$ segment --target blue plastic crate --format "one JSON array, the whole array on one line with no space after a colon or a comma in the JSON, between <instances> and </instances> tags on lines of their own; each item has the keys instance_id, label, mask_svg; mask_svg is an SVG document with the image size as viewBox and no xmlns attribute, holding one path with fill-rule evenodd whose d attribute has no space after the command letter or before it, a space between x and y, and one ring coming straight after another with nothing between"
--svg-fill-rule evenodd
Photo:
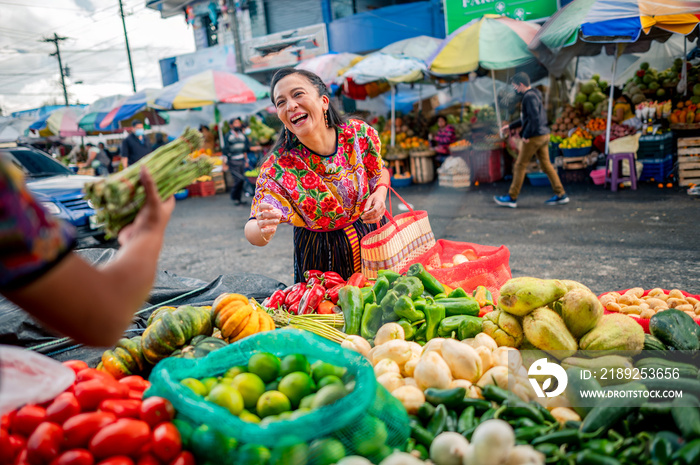
<instances>
[{"instance_id":1,"label":"blue plastic crate","mask_svg":"<svg viewBox=\"0 0 700 465\"><path fill-rule=\"evenodd\" d=\"M662 159L658 159L640 160L643 164L642 172L639 178L640 181L650 181L654 178L654 181L663 181L668 177L673 169L673 155L669 155Z\"/></svg>"},{"instance_id":2,"label":"blue plastic crate","mask_svg":"<svg viewBox=\"0 0 700 465\"><path fill-rule=\"evenodd\" d=\"M569 149L560 147L561 154L565 157L583 157L588 155L592 152L592 148L590 145L589 147L573 148Z\"/></svg>"},{"instance_id":3,"label":"blue plastic crate","mask_svg":"<svg viewBox=\"0 0 700 465\"><path fill-rule=\"evenodd\" d=\"M675 141L671 132L658 135L645 135L640 137L637 155L637 160L649 160L658 159L659 154L671 154L675 152Z\"/></svg>"},{"instance_id":4,"label":"blue plastic crate","mask_svg":"<svg viewBox=\"0 0 700 465\"><path fill-rule=\"evenodd\" d=\"M411 185L412 183L412 177L404 178L396 178L392 176L391 179L391 186L396 188L397 187L406 187Z\"/></svg>"},{"instance_id":5,"label":"blue plastic crate","mask_svg":"<svg viewBox=\"0 0 700 465\"><path fill-rule=\"evenodd\" d=\"M548 177L545 173L537 172L529 173L528 172L527 177L531 185L536 186L550 186L551 184Z\"/></svg>"}]
</instances>

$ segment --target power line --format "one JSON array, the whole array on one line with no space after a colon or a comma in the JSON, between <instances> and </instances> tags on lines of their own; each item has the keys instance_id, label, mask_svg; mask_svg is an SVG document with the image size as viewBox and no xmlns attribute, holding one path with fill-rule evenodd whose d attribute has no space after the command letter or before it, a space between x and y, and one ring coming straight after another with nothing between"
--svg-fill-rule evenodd
<instances>
[{"instance_id":1,"label":"power line","mask_svg":"<svg viewBox=\"0 0 700 465\"><path fill-rule=\"evenodd\" d=\"M37 5L30 5L19 3L14 3L10 2L0 1L0 5L14 6L18 6L31 8L48 9L60 10L69 11L76 11L78 12L86 10L81 9L51 6Z\"/></svg>"},{"instance_id":2,"label":"power line","mask_svg":"<svg viewBox=\"0 0 700 465\"><path fill-rule=\"evenodd\" d=\"M59 42L67 40L67 37L59 37L55 32L53 38L45 38L41 41L54 43L57 52L51 54L51 56L57 56L59 67L65 102L65 106L69 106L67 90L66 88L64 74L64 69L62 65L60 54Z\"/></svg>"}]
</instances>

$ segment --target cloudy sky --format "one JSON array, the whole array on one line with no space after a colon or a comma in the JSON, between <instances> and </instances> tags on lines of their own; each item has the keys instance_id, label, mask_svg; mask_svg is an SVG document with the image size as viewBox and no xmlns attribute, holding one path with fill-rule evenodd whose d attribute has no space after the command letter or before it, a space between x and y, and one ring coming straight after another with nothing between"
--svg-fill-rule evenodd
<instances>
[{"instance_id":1,"label":"cloudy sky","mask_svg":"<svg viewBox=\"0 0 700 465\"><path fill-rule=\"evenodd\" d=\"M4 115L16 111L34 108L53 102L64 103L57 59L48 55L55 51L54 43L41 43L42 38L51 37L56 33L69 39L60 43L63 66L70 68L70 77L66 79L70 103L90 103L98 98L116 94L131 94L132 89L118 0L0 0L0 109ZM128 35L134 68L137 90L149 87L162 87L159 59L195 51L193 32L181 15L168 19L161 19L159 12L145 8L146 0L123 0Z\"/></svg>"}]
</instances>

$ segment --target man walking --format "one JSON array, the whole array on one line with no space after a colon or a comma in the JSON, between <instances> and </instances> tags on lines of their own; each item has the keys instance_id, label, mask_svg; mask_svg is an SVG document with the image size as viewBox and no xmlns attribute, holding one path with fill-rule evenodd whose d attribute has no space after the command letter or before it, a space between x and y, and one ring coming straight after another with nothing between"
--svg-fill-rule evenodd
<instances>
[{"instance_id":1,"label":"man walking","mask_svg":"<svg viewBox=\"0 0 700 465\"><path fill-rule=\"evenodd\" d=\"M141 159L152 151L150 142L145 135L143 123L136 119L132 124L132 132L122 141L121 148L121 158L124 169L125 168Z\"/></svg>"},{"instance_id":2,"label":"man walking","mask_svg":"<svg viewBox=\"0 0 700 465\"><path fill-rule=\"evenodd\" d=\"M541 168L548 177L555 195L546 201L545 205L562 205L568 203L570 199L566 194L556 171L549 160L549 129L547 125L547 119L543 104L542 94L536 89L531 88L529 76L523 72L518 72L511 80L512 86L516 92L523 95L521 103L521 115L520 119L501 128L501 132L521 127L522 144L514 168L513 178L508 195L494 196L494 201L501 206L513 208L517 207L517 199L523 184L526 173L526 169L533 156L536 155Z\"/></svg>"}]
</instances>

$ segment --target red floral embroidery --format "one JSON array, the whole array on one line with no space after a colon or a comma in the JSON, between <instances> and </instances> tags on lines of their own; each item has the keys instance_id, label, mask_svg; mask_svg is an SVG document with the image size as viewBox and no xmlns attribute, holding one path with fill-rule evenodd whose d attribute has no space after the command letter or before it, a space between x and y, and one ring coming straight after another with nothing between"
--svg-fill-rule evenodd
<instances>
[{"instance_id":1,"label":"red floral embroidery","mask_svg":"<svg viewBox=\"0 0 700 465\"><path fill-rule=\"evenodd\" d=\"M379 170L380 169L378 163L376 156L370 154L366 156L365 156L363 160L363 162L367 170L371 172L375 172Z\"/></svg>"},{"instance_id":2,"label":"red floral embroidery","mask_svg":"<svg viewBox=\"0 0 700 465\"><path fill-rule=\"evenodd\" d=\"M333 211L336 207L337 203L333 197L329 196L324 198L321 202L321 211L325 214Z\"/></svg>"},{"instance_id":3,"label":"red floral embroidery","mask_svg":"<svg viewBox=\"0 0 700 465\"><path fill-rule=\"evenodd\" d=\"M278 161L278 165L283 168L287 169L294 168L296 160L293 157L289 156L282 156Z\"/></svg>"},{"instance_id":4,"label":"red floral embroidery","mask_svg":"<svg viewBox=\"0 0 700 465\"><path fill-rule=\"evenodd\" d=\"M338 136L338 146L340 146L344 145L347 141L347 137L344 131L339 131Z\"/></svg>"},{"instance_id":5,"label":"red floral embroidery","mask_svg":"<svg viewBox=\"0 0 700 465\"><path fill-rule=\"evenodd\" d=\"M300 206L305 215L314 220L317 212L317 201L311 197L307 197L302 201Z\"/></svg>"},{"instance_id":6,"label":"red floral embroidery","mask_svg":"<svg viewBox=\"0 0 700 465\"><path fill-rule=\"evenodd\" d=\"M268 175L269 177L274 179L277 173L276 169L273 167L271 167L268 172Z\"/></svg>"},{"instance_id":7,"label":"red floral embroidery","mask_svg":"<svg viewBox=\"0 0 700 465\"><path fill-rule=\"evenodd\" d=\"M297 201L299 200L300 194L297 190L294 190L290 192L290 197L291 195L292 200Z\"/></svg>"},{"instance_id":8,"label":"red floral embroidery","mask_svg":"<svg viewBox=\"0 0 700 465\"><path fill-rule=\"evenodd\" d=\"M360 153L363 154L367 153L369 146L367 139L365 137L361 137L358 141L359 149L360 149Z\"/></svg>"},{"instance_id":9,"label":"red floral embroidery","mask_svg":"<svg viewBox=\"0 0 700 465\"><path fill-rule=\"evenodd\" d=\"M326 216L322 216L316 220L316 224L320 227L324 229L328 228L331 222L330 218Z\"/></svg>"},{"instance_id":10,"label":"red floral embroidery","mask_svg":"<svg viewBox=\"0 0 700 465\"><path fill-rule=\"evenodd\" d=\"M321 163L321 157L317 155L313 154L311 157L311 164L313 165L317 165Z\"/></svg>"},{"instance_id":11,"label":"red floral embroidery","mask_svg":"<svg viewBox=\"0 0 700 465\"><path fill-rule=\"evenodd\" d=\"M318 177L314 173L308 172L301 178L301 183L303 188L306 189L315 189L318 185Z\"/></svg>"},{"instance_id":12,"label":"red floral embroidery","mask_svg":"<svg viewBox=\"0 0 700 465\"><path fill-rule=\"evenodd\" d=\"M314 169L314 172L320 175L321 175L325 174L326 170L326 168L322 163L317 165L316 165Z\"/></svg>"},{"instance_id":13,"label":"red floral embroidery","mask_svg":"<svg viewBox=\"0 0 700 465\"><path fill-rule=\"evenodd\" d=\"M342 206L337 206L335 209L335 213L339 215L343 214L344 212Z\"/></svg>"},{"instance_id":14,"label":"red floral embroidery","mask_svg":"<svg viewBox=\"0 0 700 465\"><path fill-rule=\"evenodd\" d=\"M298 158L295 158L294 161L294 168L301 170L306 170L308 165Z\"/></svg>"},{"instance_id":15,"label":"red floral embroidery","mask_svg":"<svg viewBox=\"0 0 700 465\"><path fill-rule=\"evenodd\" d=\"M297 179L292 173L286 172L285 172L282 177L281 183L286 188L284 189L290 190L288 191L295 190L297 187Z\"/></svg>"}]
</instances>

